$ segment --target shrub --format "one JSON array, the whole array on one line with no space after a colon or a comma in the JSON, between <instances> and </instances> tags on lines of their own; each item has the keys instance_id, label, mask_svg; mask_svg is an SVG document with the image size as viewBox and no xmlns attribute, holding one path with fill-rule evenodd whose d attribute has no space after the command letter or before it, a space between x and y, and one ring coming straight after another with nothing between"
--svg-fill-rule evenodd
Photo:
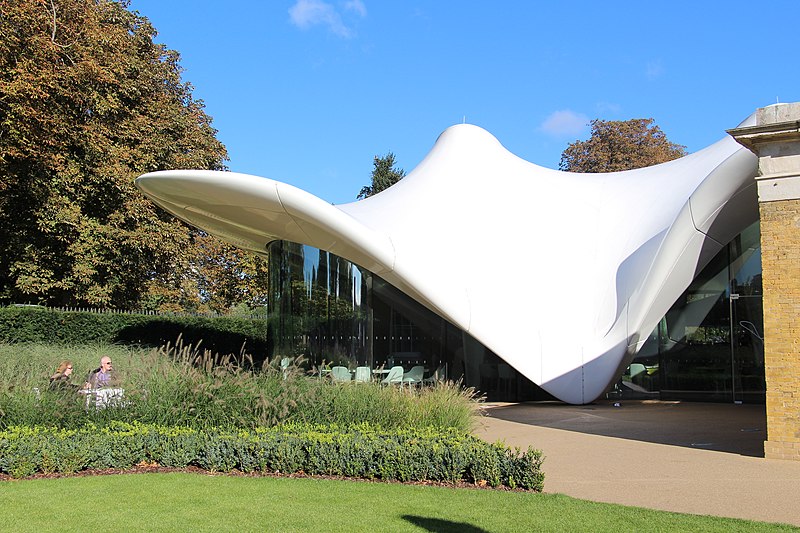
<instances>
[{"instance_id":1,"label":"shrub","mask_svg":"<svg viewBox=\"0 0 800 533\"><path fill-rule=\"evenodd\" d=\"M512 449L499 443L491 444L459 431L424 428L387 431L364 424L348 427L296 424L270 428L259 428L253 431L195 430L183 427L115 423L103 428L88 426L74 430L40 427L14 427L0 432L0 472L16 477L25 477L41 472L73 472L96 468L125 468L142 461L169 466L195 465L211 471L258 471L268 473L300 473L402 481L466 482L475 484L539 491L543 490L542 456L540 451Z\"/></svg>"},{"instance_id":2,"label":"shrub","mask_svg":"<svg viewBox=\"0 0 800 533\"><path fill-rule=\"evenodd\" d=\"M204 347L213 352L228 354L239 354L244 345L249 353L257 355L256 361L263 361L271 355L271 342L267 320L236 317L218 317L180 316L62 311L37 307L0 306L0 343L50 343L63 345L108 344L116 343L157 347L181 337L188 344L197 345L202 341Z\"/></svg>"}]
</instances>

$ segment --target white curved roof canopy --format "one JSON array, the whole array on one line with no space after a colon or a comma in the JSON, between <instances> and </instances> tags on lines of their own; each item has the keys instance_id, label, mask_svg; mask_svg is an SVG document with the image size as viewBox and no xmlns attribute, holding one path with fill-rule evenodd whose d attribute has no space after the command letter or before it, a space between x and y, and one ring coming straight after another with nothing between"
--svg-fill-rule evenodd
<instances>
[{"instance_id":1,"label":"white curved roof canopy","mask_svg":"<svg viewBox=\"0 0 800 533\"><path fill-rule=\"evenodd\" d=\"M426 158L397 185L363 201L335 206L290 185L265 178L234 173L206 171L165 171L142 175L136 185L156 203L182 219L243 248L264 254L266 244L277 239L307 244L334 253L368 269L471 334L531 380L564 402L587 403L601 395L661 318L712 256L758 217L755 181L757 157L728 137L703 150L680 159L644 169L604 174L570 174L534 165L511 154L490 133L473 125L456 125L443 132Z\"/></svg>"}]
</instances>

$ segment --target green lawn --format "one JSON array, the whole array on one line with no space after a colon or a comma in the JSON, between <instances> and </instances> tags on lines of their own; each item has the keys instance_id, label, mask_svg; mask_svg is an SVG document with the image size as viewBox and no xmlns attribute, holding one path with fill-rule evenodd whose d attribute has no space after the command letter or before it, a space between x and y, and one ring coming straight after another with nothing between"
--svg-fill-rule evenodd
<instances>
[{"instance_id":1,"label":"green lawn","mask_svg":"<svg viewBox=\"0 0 800 533\"><path fill-rule=\"evenodd\" d=\"M389 531L483 532L585 531L589 532L666 531L795 531L791 527L728 519L677 514L615 505L588 502L557 495L332 480L252 478L175 473L104 476L0 482L0 529L7 531L61 530L66 531Z\"/></svg>"}]
</instances>

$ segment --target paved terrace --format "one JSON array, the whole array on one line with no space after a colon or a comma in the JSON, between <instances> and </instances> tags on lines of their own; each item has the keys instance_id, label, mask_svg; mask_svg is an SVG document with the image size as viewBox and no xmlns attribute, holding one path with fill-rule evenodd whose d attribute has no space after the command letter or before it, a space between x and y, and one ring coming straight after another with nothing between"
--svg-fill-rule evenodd
<instances>
[{"instance_id":1,"label":"paved terrace","mask_svg":"<svg viewBox=\"0 0 800 533\"><path fill-rule=\"evenodd\" d=\"M592 405L576 406L553 402L514 404L490 404L475 434L491 441L502 440L510 445L543 449L544 455L545 491L583 499L686 513L723 516L800 525L800 462L763 459L763 442L766 438L766 421L764 405L746 405L622 400L617 407L614 401L602 401Z\"/></svg>"}]
</instances>

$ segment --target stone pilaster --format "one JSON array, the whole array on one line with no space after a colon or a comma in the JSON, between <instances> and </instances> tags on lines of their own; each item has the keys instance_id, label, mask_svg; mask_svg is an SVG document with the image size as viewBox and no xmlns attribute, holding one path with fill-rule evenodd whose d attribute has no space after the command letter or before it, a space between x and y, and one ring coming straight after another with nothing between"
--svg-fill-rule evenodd
<instances>
[{"instance_id":1,"label":"stone pilaster","mask_svg":"<svg viewBox=\"0 0 800 533\"><path fill-rule=\"evenodd\" d=\"M759 157L759 175L757 181L759 200L763 284L765 368L766 386L767 439L764 444L766 458L800 460L800 103L774 105L759 109L756 116L756 125L729 130L730 134Z\"/></svg>"}]
</instances>

